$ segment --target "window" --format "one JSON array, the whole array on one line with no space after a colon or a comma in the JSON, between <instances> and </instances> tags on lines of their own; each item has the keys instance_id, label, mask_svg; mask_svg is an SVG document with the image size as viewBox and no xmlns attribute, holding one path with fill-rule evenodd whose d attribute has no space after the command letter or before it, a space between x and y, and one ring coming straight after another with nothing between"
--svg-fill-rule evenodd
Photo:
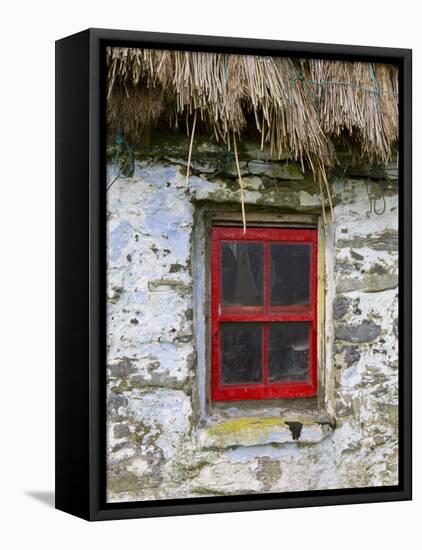
<instances>
[{"instance_id":1,"label":"window","mask_svg":"<svg viewBox=\"0 0 422 550\"><path fill-rule=\"evenodd\" d=\"M317 231L309 229L248 228L245 234L242 228L232 227L213 227L212 232L211 327L212 340L211 397L213 401L302 397L316 395L317 384Z\"/></svg>"}]
</instances>

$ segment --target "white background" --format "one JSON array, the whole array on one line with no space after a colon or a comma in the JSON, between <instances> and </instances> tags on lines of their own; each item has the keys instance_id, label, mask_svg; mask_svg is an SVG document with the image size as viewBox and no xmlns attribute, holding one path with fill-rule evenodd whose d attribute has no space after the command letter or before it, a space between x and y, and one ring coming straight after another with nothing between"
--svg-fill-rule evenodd
<instances>
[{"instance_id":1,"label":"white background","mask_svg":"<svg viewBox=\"0 0 422 550\"><path fill-rule=\"evenodd\" d=\"M135 1L122 0L14 1L1 4L0 59L0 237L1 242L0 303L1 366L0 389L1 418L0 429L1 466L0 471L0 542L5 549L24 548L97 549L160 548L243 549L288 548L339 549L420 547L421 503L421 422L420 391L422 381L418 349L420 323L415 323L414 386L415 390L415 500L410 502L122 521L91 524L54 510L52 506L54 482L54 216L54 40L90 27L114 28L399 47L414 48L414 157L417 162L421 156L421 73L422 33L417 1L321 0L284 0L188 2L183 0ZM421 238L421 163L414 166L415 254L415 312L421 309L418 243Z\"/></svg>"}]
</instances>

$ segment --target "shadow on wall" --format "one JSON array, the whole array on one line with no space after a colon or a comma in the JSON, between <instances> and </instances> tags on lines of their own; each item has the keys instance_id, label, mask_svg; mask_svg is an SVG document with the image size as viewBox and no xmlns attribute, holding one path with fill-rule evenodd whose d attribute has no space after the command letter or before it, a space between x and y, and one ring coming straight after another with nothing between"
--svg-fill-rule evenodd
<instances>
[{"instance_id":1,"label":"shadow on wall","mask_svg":"<svg viewBox=\"0 0 422 550\"><path fill-rule=\"evenodd\" d=\"M34 499L51 508L54 508L55 502L55 493L52 491L26 491L26 496L28 496Z\"/></svg>"}]
</instances>

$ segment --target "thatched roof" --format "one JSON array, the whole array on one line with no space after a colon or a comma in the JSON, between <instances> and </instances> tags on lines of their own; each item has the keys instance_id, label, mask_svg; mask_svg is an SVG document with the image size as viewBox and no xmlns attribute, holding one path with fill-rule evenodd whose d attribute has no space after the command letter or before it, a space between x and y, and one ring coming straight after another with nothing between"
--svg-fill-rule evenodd
<instances>
[{"instance_id":1,"label":"thatched roof","mask_svg":"<svg viewBox=\"0 0 422 550\"><path fill-rule=\"evenodd\" d=\"M135 142L151 128L178 128L189 133L205 133L225 142L233 149L242 134L256 132L261 145L269 143L272 154L285 158L286 154L310 168L323 181L336 162L335 147L337 140L346 138L364 159L382 164L389 160L398 140L398 68L392 65L339 61L160 50L108 47L108 123L110 129L123 134Z\"/></svg>"}]
</instances>

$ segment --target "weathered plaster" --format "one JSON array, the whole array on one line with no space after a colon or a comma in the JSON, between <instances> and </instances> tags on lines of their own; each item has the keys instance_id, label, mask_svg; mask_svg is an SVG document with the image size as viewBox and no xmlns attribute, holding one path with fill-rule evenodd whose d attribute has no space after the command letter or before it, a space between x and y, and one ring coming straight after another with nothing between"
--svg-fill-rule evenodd
<instances>
[{"instance_id":1,"label":"weathered plaster","mask_svg":"<svg viewBox=\"0 0 422 550\"><path fill-rule=\"evenodd\" d=\"M386 195L386 212L380 216L370 212L365 178L337 179L333 185L335 223L325 229L324 349L320 351L324 394L307 404L279 402L212 407L207 400L208 368L207 333L208 320L207 301L206 241L207 227L204 215L209 205L239 205L240 194L233 169L216 170L216 160L198 149L189 186L186 190L184 161L169 147L166 160L138 160L133 178L115 181L108 193L107 370L107 426L108 498L111 502L276 491L290 491L397 484L398 455L397 404L398 351L397 346L397 281L398 277L397 234L397 195L393 188ZM317 186L288 163L265 163L251 156L243 160L246 211L259 207L271 214L321 215ZM109 182L115 176L109 166Z\"/></svg>"}]
</instances>

